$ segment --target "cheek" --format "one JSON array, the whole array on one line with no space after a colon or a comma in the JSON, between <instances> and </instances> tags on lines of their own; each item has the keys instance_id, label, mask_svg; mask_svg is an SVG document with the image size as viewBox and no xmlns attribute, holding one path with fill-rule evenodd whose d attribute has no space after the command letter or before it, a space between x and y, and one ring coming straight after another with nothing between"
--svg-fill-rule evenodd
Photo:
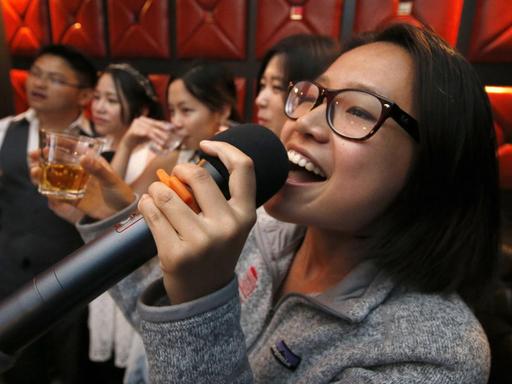
<instances>
[{"instance_id":1,"label":"cheek","mask_svg":"<svg viewBox=\"0 0 512 384\"><path fill-rule=\"evenodd\" d=\"M113 106L109 108L107 108L107 113L111 116L113 121L118 124L121 124L122 118L121 114L121 110L120 106Z\"/></svg>"},{"instance_id":2,"label":"cheek","mask_svg":"<svg viewBox=\"0 0 512 384\"><path fill-rule=\"evenodd\" d=\"M270 109L272 116L272 118L276 119L280 119L285 118L284 109L284 103L283 99L281 95L273 94L272 98L270 100Z\"/></svg>"},{"instance_id":3,"label":"cheek","mask_svg":"<svg viewBox=\"0 0 512 384\"><path fill-rule=\"evenodd\" d=\"M212 136L218 129L220 122L218 118L215 114L208 112L209 113L204 113L198 114L194 124L195 128L193 135L200 140Z\"/></svg>"},{"instance_id":4,"label":"cheek","mask_svg":"<svg viewBox=\"0 0 512 384\"><path fill-rule=\"evenodd\" d=\"M340 198L339 213L335 216L348 218L349 229L362 229L379 218L388 208L403 188L405 184L412 165L412 155L401 153L387 153L380 156L372 156L368 154L364 156L347 156L340 160L337 165L338 178L330 187L330 195Z\"/></svg>"},{"instance_id":5,"label":"cheek","mask_svg":"<svg viewBox=\"0 0 512 384\"><path fill-rule=\"evenodd\" d=\"M97 114L99 109L99 105L98 102L97 102L93 100L91 103L91 111L93 114Z\"/></svg>"},{"instance_id":6,"label":"cheek","mask_svg":"<svg viewBox=\"0 0 512 384\"><path fill-rule=\"evenodd\" d=\"M290 136L293 131L293 125L295 122L291 120L285 119L285 120L281 128L282 128L280 132L280 137L281 141L286 142L287 140Z\"/></svg>"},{"instance_id":7,"label":"cheek","mask_svg":"<svg viewBox=\"0 0 512 384\"><path fill-rule=\"evenodd\" d=\"M24 87L26 91L28 91L32 89L33 89L33 81L32 81L30 76L28 76Z\"/></svg>"}]
</instances>

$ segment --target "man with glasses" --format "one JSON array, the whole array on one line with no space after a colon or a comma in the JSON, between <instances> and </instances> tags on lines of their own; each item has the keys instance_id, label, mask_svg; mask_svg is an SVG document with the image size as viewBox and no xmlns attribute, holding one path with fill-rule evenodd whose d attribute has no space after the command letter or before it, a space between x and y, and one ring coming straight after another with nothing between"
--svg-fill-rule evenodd
<instances>
[{"instance_id":1,"label":"man with glasses","mask_svg":"<svg viewBox=\"0 0 512 384\"><path fill-rule=\"evenodd\" d=\"M0 300L4 299L38 274L81 246L83 242L73 225L56 216L49 208L46 197L39 195L35 186L31 183L27 157L29 152L38 148L41 132L48 131L93 135L93 128L83 112L91 99L97 76L95 67L87 57L71 47L60 45L48 45L37 54L29 72L26 84L27 97L30 108L19 115L0 119ZM63 383L81 383L79 365L86 362L87 343L86 313L80 313L68 318L61 324L23 351L13 368L6 372L3 379L6 383L51 383L53 375Z\"/></svg>"}]
</instances>

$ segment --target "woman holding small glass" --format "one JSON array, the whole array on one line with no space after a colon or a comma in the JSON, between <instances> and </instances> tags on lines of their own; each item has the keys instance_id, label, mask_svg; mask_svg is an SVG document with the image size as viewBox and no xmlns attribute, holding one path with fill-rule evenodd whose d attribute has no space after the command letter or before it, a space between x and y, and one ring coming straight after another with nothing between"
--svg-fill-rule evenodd
<instances>
[{"instance_id":1,"label":"woman holding small glass","mask_svg":"<svg viewBox=\"0 0 512 384\"><path fill-rule=\"evenodd\" d=\"M176 164L193 161L200 141L239 121L239 117L236 107L236 89L233 76L222 64L198 62L183 74L170 82L167 91L167 99L171 122L161 121L154 118L147 106L133 105L133 101L144 99L140 92L138 100L132 93L125 91L128 82L119 80L129 78L122 75L136 70L124 64L109 65L99 80L94 96L92 112L97 132L107 138L111 148L116 150L110 166L128 182L134 191L144 191L156 178L156 169L162 168L169 172ZM121 314L118 310L113 312L114 304L107 292L91 303L89 322L91 333L90 357L95 360L108 360L112 354L112 345L116 350L116 364L127 367L125 378L126 383L147 382L146 365L137 360L145 358L139 337L133 337L133 328L125 324ZM92 219L101 219L89 225L102 226L102 218L107 216L102 197L96 187L96 181L92 178L85 195L76 207L88 216L88 224ZM165 134L170 124L179 138L179 150L173 150L172 145L166 149ZM74 206L66 202L51 200L50 204L53 209L64 216L66 211L75 210ZM142 273L159 276L158 260L154 259L141 268ZM39 167L33 167L32 176L37 179ZM141 80L137 83L150 89L150 84ZM111 382L119 382L120 377L110 377ZM109 167L104 159L98 159L104 167ZM131 125L121 123L132 118ZM104 228L111 227L109 222ZM125 194L131 196L131 190Z\"/></svg>"}]
</instances>

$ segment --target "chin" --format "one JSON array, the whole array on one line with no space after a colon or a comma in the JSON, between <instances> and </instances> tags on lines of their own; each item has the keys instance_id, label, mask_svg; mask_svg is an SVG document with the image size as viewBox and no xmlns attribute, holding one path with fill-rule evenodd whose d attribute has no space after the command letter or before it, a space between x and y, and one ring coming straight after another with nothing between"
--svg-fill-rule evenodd
<instances>
[{"instance_id":1,"label":"chin","mask_svg":"<svg viewBox=\"0 0 512 384\"><path fill-rule=\"evenodd\" d=\"M291 204L287 204L288 200L284 198L280 193L278 193L265 203L263 207L268 214L276 219L284 222L295 223L299 224L300 221L296 214L297 212L296 207Z\"/></svg>"}]
</instances>

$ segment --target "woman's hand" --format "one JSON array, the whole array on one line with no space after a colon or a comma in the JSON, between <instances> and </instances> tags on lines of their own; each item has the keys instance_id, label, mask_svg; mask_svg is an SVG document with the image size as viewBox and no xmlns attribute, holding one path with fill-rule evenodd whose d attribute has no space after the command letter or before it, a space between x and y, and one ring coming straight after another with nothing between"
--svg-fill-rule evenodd
<instances>
[{"instance_id":1,"label":"woman's hand","mask_svg":"<svg viewBox=\"0 0 512 384\"><path fill-rule=\"evenodd\" d=\"M138 145L145 141L152 140L158 144L164 144L168 134L170 123L166 121L155 120L144 116L136 117L121 140L121 144L131 151Z\"/></svg>"},{"instance_id":2,"label":"woman's hand","mask_svg":"<svg viewBox=\"0 0 512 384\"><path fill-rule=\"evenodd\" d=\"M48 206L57 216L71 223L74 223L80 219L84 214L76 205L78 201L74 201L58 199L52 197L48 197ZM40 176L42 171L40 165L41 150L38 149L33 151L29 152L29 158L30 177L33 184L37 186L40 180Z\"/></svg>"},{"instance_id":3,"label":"woman's hand","mask_svg":"<svg viewBox=\"0 0 512 384\"><path fill-rule=\"evenodd\" d=\"M255 202L255 178L252 160L236 148L226 143L220 142L202 141L201 148L208 154L219 157L230 173L229 186L231 197L228 202L206 170L196 165L190 164L177 165L172 173L190 187L195 198L202 212L196 215L178 196L175 192L160 182L153 183L139 202L139 209L144 216L156 242L166 290L173 304L190 301L213 292L228 284L233 277L235 266L248 234L256 219Z\"/></svg>"},{"instance_id":4,"label":"woman's hand","mask_svg":"<svg viewBox=\"0 0 512 384\"><path fill-rule=\"evenodd\" d=\"M97 219L103 219L128 206L134 200L134 195L132 190L112 169L106 160L102 156L86 155L81 159L81 165L91 176L87 186L85 196L79 200L65 200L49 198L49 206L56 215L72 223L76 222L85 214ZM30 152L29 156L30 174L32 182L36 185L39 183L41 169L39 164L40 150Z\"/></svg>"},{"instance_id":5,"label":"woman's hand","mask_svg":"<svg viewBox=\"0 0 512 384\"><path fill-rule=\"evenodd\" d=\"M134 194L130 186L113 171L109 163L102 156L92 156L86 155L81 160L81 166L92 176L88 183L85 196L78 204L78 208L88 215L95 218L101 219L105 218L126 207L134 200Z\"/></svg>"}]
</instances>

